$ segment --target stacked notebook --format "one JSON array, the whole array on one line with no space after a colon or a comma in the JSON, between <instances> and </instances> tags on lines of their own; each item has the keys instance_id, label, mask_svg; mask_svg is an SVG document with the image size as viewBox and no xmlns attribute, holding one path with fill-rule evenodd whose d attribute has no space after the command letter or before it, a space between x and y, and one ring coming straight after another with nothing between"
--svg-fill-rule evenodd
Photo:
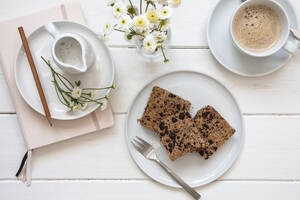
<instances>
[{"instance_id":1,"label":"stacked notebook","mask_svg":"<svg viewBox=\"0 0 300 200\"><path fill-rule=\"evenodd\" d=\"M87 116L76 120L69 121L53 120L54 125L50 127L45 117L36 112L24 101L17 88L14 76L14 64L15 56L21 45L21 40L18 31L18 26L23 26L27 36L37 28L51 21L64 20L70 20L79 23L85 23L82 11L79 3L68 3L46 10L26 16L24 16L4 22L0 22L0 57L2 70L5 76L12 100L14 104L23 136L27 147L28 153L25 154L22 164L27 164L27 170L25 170L25 178L28 184L30 184L30 163L31 151L40 147L55 143L75 137L83 135L104 129L110 127L114 124L113 115L110 105L108 105L106 110L102 111L99 109Z\"/></svg>"}]
</instances>

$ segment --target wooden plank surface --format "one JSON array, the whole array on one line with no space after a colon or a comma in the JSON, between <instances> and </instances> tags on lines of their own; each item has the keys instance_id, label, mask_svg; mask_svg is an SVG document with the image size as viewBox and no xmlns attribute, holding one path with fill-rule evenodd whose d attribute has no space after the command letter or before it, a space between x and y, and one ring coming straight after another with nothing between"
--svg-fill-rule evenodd
<instances>
[{"instance_id":1,"label":"wooden plank surface","mask_svg":"<svg viewBox=\"0 0 300 200\"><path fill-rule=\"evenodd\" d=\"M116 125L112 128L101 132L88 135L39 149L33 152L33 164L32 176L36 179L143 179L147 178L138 168L130 157L125 140L124 129L126 114L115 115ZM220 180L247 180L251 179L256 180L300 180L300 130L297 130L298 124L300 117L291 116L287 117L269 116L245 116L245 126L246 132L245 143L242 152L234 166ZM14 174L25 150L22 138L19 131L15 115L0 115L0 126L5 126L6 130L0 130L0 141L1 149L11 149L13 146L13 151L0 151L0 179L14 179Z\"/></svg>"},{"instance_id":2,"label":"wooden plank surface","mask_svg":"<svg viewBox=\"0 0 300 200\"><path fill-rule=\"evenodd\" d=\"M116 65L116 77L119 88L112 96L112 103L115 114L116 124L113 128L39 149L33 153L33 166L32 173L34 180L31 188L27 188L15 179L14 175L25 150L24 144L17 121L15 113L2 72L0 71L0 138L0 199L100 199L190 199L184 192L163 186L152 181L140 171L130 157L125 142L124 127L127 110L129 105L142 86L154 78L165 73L178 70L192 70L206 73L218 79L228 87L236 97L244 113L246 133L245 143L242 152L234 166L224 175L218 181L198 189L204 200L225 199L240 200L264 199L280 200L284 199L295 200L300 200L300 130L298 126L300 119L300 58L299 54L292 58L289 64L277 72L265 77L257 78L246 78L235 75L222 68L215 60L208 49L206 37L206 30L207 20L211 11L219 0L184 0L182 6L175 11L172 21L172 31L171 48L168 52L171 62L167 64L153 63L147 62L137 55L134 48L123 40L118 33L113 34L109 43ZM14 0L2 0L0 5L0 21L31 13L46 8L56 6L69 0L28 0L24 1ZM91 0L80 0L89 27L99 33L104 23L111 20L111 10L105 6L107 1ZM290 0L296 10L300 9L300 0Z\"/></svg>"},{"instance_id":3,"label":"wooden plank surface","mask_svg":"<svg viewBox=\"0 0 300 200\"><path fill-rule=\"evenodd\" d=\"M1 200L7 197L11 199L31 200L41 196L43 200L61 200L70 199L74 200L91 199L100 199L111 200L116 199L137 200L170 199L174 200L193 199L185 193L179 190L166 187L154 182L141 180L127 181L108 181L103 180L99 181L33 181L31 188L25 188L22 184L12 181L0 182L0 187L2 191L0 195ZM258 183L249 181L241 181L237 182L231 181L219 181L197 189L198 192L202 194L202 200L218 200L222 199L229 200L280 200L284 199L291 200L299 200L300 196L299 190L300 184L299 182L269 182L263 181Z\"/></svg>"},{"instance_id":4,"label":"wooden plank surface","mask_svg":"<svg viewBox=\"0 0 300 200\"><path fill-rule=\"evenodd\" d=\"M257 114L274 114L278 113L285 114L300 114L300 80L299 76L300 72L300 56L293 57L288 65L283 67L282 69L268 76L257 78L246 78L233 74L225 69L219 64L215 60L209 50L205 49L172 49L168 51L171 62L167 64L155 63L152 64L148 63L138 55L135 49L129 48L112 48L111 51L113 55L116 66L116 80L118 88L112 96L112 103L114 112L121 113L127 112L130 104L135 96L144 85L158 76L165 73L178 70L192 70L208 74L221 81L224 85L228 87L237 99L244 113ZM15 111L12 105L11 100L8 94L8 90L2 73L0 73L0 113L14 113ZM133 57L136 59L128 59Z\"/></svg>"}]
</instances>

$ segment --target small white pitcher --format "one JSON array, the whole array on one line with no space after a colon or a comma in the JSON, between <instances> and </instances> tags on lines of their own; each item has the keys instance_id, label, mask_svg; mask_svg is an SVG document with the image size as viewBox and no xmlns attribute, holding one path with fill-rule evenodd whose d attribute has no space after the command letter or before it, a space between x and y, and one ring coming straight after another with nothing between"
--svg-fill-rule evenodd
<instances>
[{"instance_id":1,"label":"small white pitcher","mask_svg":"<svg viewBox=\"0 0 300 200\"><path fill-rule=\"evenodd\" d=\"M73 74L77 74L86 72L93 64L95 59L94 53L90 45L86 40L86 39L79 35L74 33L61 33L53 23L49 23L44 26L45 30L51 34L55 40L52 45L52 51L51 51L53 59L60 68L67 73Z\"/></svg>"}]
</instances>

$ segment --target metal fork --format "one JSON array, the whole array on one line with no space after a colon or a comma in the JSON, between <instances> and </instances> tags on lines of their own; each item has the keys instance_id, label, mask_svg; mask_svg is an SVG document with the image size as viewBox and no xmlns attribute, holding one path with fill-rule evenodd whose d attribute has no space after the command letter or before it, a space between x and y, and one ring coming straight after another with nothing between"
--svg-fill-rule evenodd
<instances>
[{"instance_id":1,"label":"metal fork","mask_svg":"<svg viewBox=\"0 0 300 200\"><path fill-rule=\"evenodd\" d=\"M131 140L131 142L137 151L143 155L144 157L148 159L156 162L173 178L178 184L182 186L184 190L190 194L194 199L199 200L201 197L202 196L198 193L192 188L187 184L177 175L166 165L158 159L154 148L153 148L151 144L150 144L144 140L137 136L136 137L132 142Z\"/></svg>"}]
</instances>

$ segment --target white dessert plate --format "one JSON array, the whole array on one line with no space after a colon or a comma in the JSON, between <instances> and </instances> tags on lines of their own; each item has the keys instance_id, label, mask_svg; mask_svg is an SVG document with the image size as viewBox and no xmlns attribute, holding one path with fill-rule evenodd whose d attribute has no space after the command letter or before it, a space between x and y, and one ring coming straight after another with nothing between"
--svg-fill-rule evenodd
<instances>
[{"instance_id":1,"label":"white dessert plate","mask_svg":"<svg viewBox=\"0 0 300 200\"><path fill-rule=\"evenodd\" d=\"M109 51L105 44L101 41L95 33L86 26L74 22L66 21L58 21L54 23L61 32L73 32L82 35L91 45L95 53L96 57L94 65L86 72L78 75L71 75L63 73L55 64L51 56L51 46L54 40L46 30L42 26L27 36L28 41L42 85L52 117L53 119L66 120L71 120L80 118L85 116L97 109L100 104L92 103L83 111L79 111L75 113L67 111L67 108L59 102L52 80L51 72L45 63L42 61L41 56L42 56L49 60L54 68L74 82L74 81L81 80L81 87L91 87L96 88L110 86L113 84L114 78L114 65ZM44 115L44 111L40 99L32 74L23 46L19 50L16 57L14 69L15 71L15 77L17 86L20 93L29 106L40 114ZM94 97L104 96L109 93L109 89L104 91L96 92Z\"/></svg>"},{"instance_id":2,"label":"white dessert plate","mask_svg":"<svg viewBox=\"0 0 300 200\"><path fill-rule=\"evenodd\" d=\"M241 149L244 136L243 120L241 112L237 102L230 92L218 81L211 77L201 73L189 71L179 71L160 76L146 85L137 95L130 107L126 124L126 132L127 144L132 158L144 173L156 181L165 185L173 187L180 187L169 175L154 162L146 159L136 151L130 142L136 136L143 138L154 146L159 158L173 170L191 186L194 187L202 186L215 180L230 168L236 159ZM191 113L193 117L197 110L207 105L211 105L236 129L236 133L211 157L206 161L197 153L193 154L189 153L173 162L169 160L167 152L161 143L158 136L153 132L141 126L137 121L142 115L152 90L153 86L158 86L168 90L190 101L192 105Z\"/></svg>"},{"instance_id":3,"label":"white dessert plate","mask_svg":"<svg viewBox=\"0 0 300 200\"><path fill-rule=\"evenodd\" d=\"M219 63L224 66L228 70L240 75L250 77L254 77L263 76L271 73L277 70L285 65L290 59L293 56L284 50L279 50L276 54L266 57L259 58L250 56L243 53L236 48L233 44L232 39L230 33L230 21L234 11L241 3L241 0L220 0L213 11L209 19L207 30L207 35L208 43L212 53ZM297 29L297 18L293 8L289 1L285 0L273 0L280 4L287 12L291 26ZM289 40L297 45L298 41L290 35Z\"/></svg>"}]
</instances>

